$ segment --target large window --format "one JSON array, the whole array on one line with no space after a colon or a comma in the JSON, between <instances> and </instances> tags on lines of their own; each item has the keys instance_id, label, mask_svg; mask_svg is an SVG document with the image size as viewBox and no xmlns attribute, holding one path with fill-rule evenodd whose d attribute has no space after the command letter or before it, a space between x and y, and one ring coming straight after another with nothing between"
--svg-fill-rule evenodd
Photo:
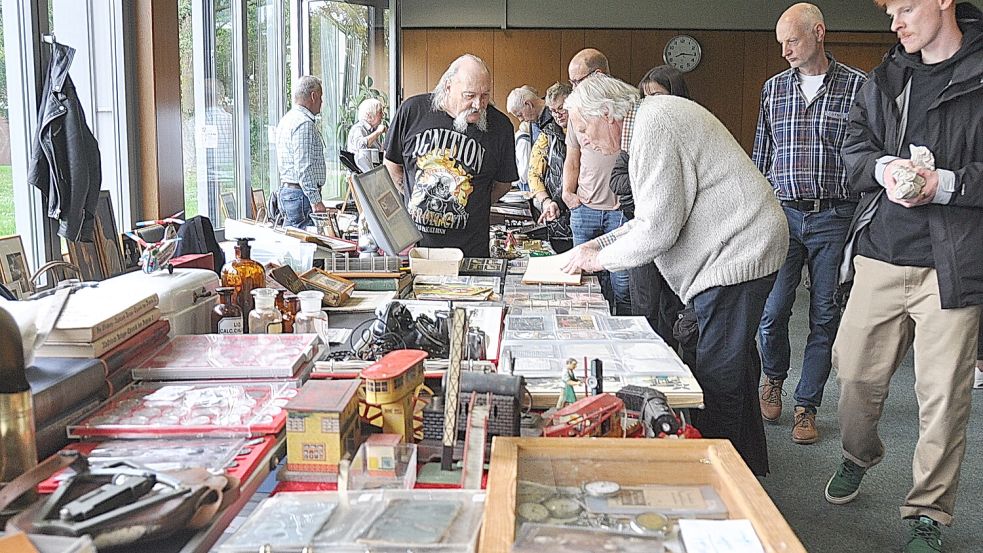
<instances>
[{"instance_id":1,"label":"large window","mask_svg":"<svg viewBox=\"0 0 983 553\"><path fill-rule=\"evenodd\" d=\"M6 69L6 54L4 46L3 29L3 5L0 3L0 237L16 233L15 212L11 158L11 141L9 117Z\"/></svg>"},{"instance_id":2,"label":"large window","mask_svg":"<svg viewBox=\"0 0 983 553\"><path fill-rule=\"evenodd\" d=\"M329 176L322 192L326 199L341 198L345 192L343 172L338 161L338 152L355 118L359 101L372 94L388 101L395 82L395 25L389 0L340 2L316 0L178 0L180 42L185 206L187 216L205 214L221 229L227 216L252 217L254 190L262 190L266 199L279 184L273 139L277 123L290 107L291 80L299 74L318 75L326 85L321 119Z\"/></svg>"},{"instance_id":3,"label":"large window","mask_svg":"<svg viewBox=\"0 0 983 553\"><path fill-rule=\"evenodd\" d=\"M322 134L325 141L325 156L328 166L328 175L323 192L326 198L340 199L346 192L346 174L338 159L338 151L344 147L348 131L357 120L357 108L360 102L370 96L381 98L388 108L394 86L396 55L394 44L395 26L389 0L343 1L309 0L306 4L305 19L307 31L304 66L309 73L321 78L324 86L323 106L321 116Z\"/></svg>"}]
</instances>

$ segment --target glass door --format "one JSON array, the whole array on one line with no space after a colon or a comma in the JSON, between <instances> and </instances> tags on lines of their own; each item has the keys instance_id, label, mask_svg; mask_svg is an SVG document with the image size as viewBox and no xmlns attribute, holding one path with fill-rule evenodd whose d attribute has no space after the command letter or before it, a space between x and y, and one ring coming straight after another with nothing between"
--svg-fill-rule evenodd
<instances>
[{"instance_id":1,"label":"glass door","mask_svg":"<svg viewBox=\"0 0 983 553\"><path fill-rule=\"evenodd\" d=\"M358 106L365 98L374 97L381 99L386 109L385 122L393 110L392 99L397 98L398 82L398 29L396 0L304 0L302 9L298 10L300 17L297 42L300 46L298 66L302 74L314 75L322 80L324 91L320 121L327 165L327 179L322 192L325 199L341 199L347 191L346 179L347 173L339 162L339 151L345 146L349 129L358 121L357 112Z\"/></svg>"}]
</instances>

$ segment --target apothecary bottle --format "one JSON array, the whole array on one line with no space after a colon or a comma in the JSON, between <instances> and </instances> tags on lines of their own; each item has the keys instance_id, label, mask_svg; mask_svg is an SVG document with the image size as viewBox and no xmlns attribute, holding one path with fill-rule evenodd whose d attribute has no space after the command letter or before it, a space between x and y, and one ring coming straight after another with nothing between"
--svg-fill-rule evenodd
<instances>
[{"instance_id":1,"label":"apothecary bottle","mask_svg":"<svg viewBox=\"0 0 983 553\"><path fill-rule=\"evenodd\" d=\"M222 285L234 288L233 300L240 308L243 314L249 314L254 307L252 290L265 287L265 274L262 266L250 258L251 250L249 243L253 238L239 238L235 247L236 258L224 265L221 276Z\"/></svg>"},{"instance_id":2,"label":"apothecary bottle","mask_svg":"<svg viewBox=\"0 0 983 553\"><path fill-rule=\"evenodd\" d=\"M255 307L249 314L248 318L249 334L277 334L282 333L282 317L280 311L275 307L275 302L277 291L269 288L259 288L251 291L255 303Z\"/></svg>"},{"instance_id":3,"label":"apothecary bottle","mask_svg":"<svg viewBox=\"0 0 983 553\"><path fill-rule=\"evenodd\" d=\"M211 332L217 334L244 334L243 323L243 312L232 300L234 289L230 287L220 287L215 291L220 295L219 303L213 308L211 316Z\"/></svg>"},{"instance_id":4,"label":"apothecary bottle","mask_svg":"<svg viewBox=\"0 0 983 553\"><path fill-rule=\"evenodd\" d=\"M302 291L297 294L300 302L301 311L297 315L294 324L294 333L317 333L317 326L327 326L328 320L328 316L322 309L322 305L323 293L319 291ZM320 325L317 321L323 321Z\"/></svg>"},{"instance_id":5,"label":"apothecary bottle","mask_svg":"<svg viewBox=\"0 0 983 553\"><path fill-rule=\"evenodd\" d=\"M290 292L284 292L282 295L283 301L283 305L280 309L282 317L282 323L283 333L294 333L295 320L300 308L299 305L299 298L294 294Z\"/></svg>"}]
</instances>

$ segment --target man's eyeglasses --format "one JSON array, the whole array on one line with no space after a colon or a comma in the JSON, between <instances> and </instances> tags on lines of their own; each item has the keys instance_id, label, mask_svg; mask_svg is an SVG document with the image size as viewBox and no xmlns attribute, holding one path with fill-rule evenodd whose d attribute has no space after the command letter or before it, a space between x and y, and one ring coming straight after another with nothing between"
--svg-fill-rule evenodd
<instances>
[{"instance_id":1,"label":"man's eyeglasses","mask_svg":"<svg viewBox=\"0 0 983 553\"><path fill-rule=\"evenodd\" d=\"M595 69L582 77L578 79L571 79L570 82L572 87L576 87L583 81L590 76L600 71L599 69Z\"/></svg>"},{"instance_id":2,"label":"man's eyeglasses","mask_svg":"<svg viewBox=\"0 0 983 553\"><path fill-rule=\"evenodd\" d=\"M567 114L567 110L561 107L559 108L549 108L549 111L555 116L563 116Z\"/></svg>"}]
</instances>

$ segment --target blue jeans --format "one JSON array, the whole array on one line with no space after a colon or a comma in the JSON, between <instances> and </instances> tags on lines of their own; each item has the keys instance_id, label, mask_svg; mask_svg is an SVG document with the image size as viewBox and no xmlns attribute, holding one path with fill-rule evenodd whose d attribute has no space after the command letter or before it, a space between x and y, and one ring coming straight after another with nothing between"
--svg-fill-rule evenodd
<instances>
[{"instance_id":1,"label":"blue jeans","mask_svg":"<svg viewBox=\"0 0 983 553\"><path fill-rule=\"evenodd\" d=\"M302 189L290 187L285 185L280 187L278 194L278 198L280 209L284 216L284 225L302 229L313 224L310 215L313 211L310 202L304 193Z\"/></svg>"},{"instance_id":2,"label":"blue jeans","mask_svg":"<svg viewBox=\"0 0 983 553\"><path fill-rule=\"evenodd\" d=\"M574 246L584 243L621 227L626 221L623 212L619 210L596 210L585 205L581 205L571 210L571 226ZM616 315L632 315L631 300L629 289L629 279L627 271L608 272L604 271L599 276L602 290L609 301L613 298L614 311Z\"/></svg>"},{"instance_id":3,"label":"blue jeans","mask_svg":"<svg viewBox=\"0 0 983 553\"><path fill-rule=\"evenodd\" d=\"M789 249L785 263L779 271L775 285L769 297L760 323L759 336L764 374L770 378L782 380L787 378L790 366L790 348L788 327L797 288L800 283L803 265L808 264L810 279L809 335L806 343L801 378L794 392L795 404L813 412L820 406L831 366L831 350L840 320L840 311L833 301L838 282L838 269L849 225L857 205L849 202L815 213L807 213L784 206L790 233Z\"/></svg>"},{"instance_id":4,"label":"blue jeans","mask_svg":"<svg viewBox=\"0 0 983 553\"><path fill-rule=\"evenodd\" d=\"M765 277L735 285L714 287L697 294L691 302L698 319L700 334L697 346L697 358L693 373L703 390L705 409L692 411L693 423L705 438L728 438L755 475L764 476L768 471L768 454L757 391L761 365L755 341L755 335L765 304L776 278L774 273Z\"/></svg>"}]
</instances>

